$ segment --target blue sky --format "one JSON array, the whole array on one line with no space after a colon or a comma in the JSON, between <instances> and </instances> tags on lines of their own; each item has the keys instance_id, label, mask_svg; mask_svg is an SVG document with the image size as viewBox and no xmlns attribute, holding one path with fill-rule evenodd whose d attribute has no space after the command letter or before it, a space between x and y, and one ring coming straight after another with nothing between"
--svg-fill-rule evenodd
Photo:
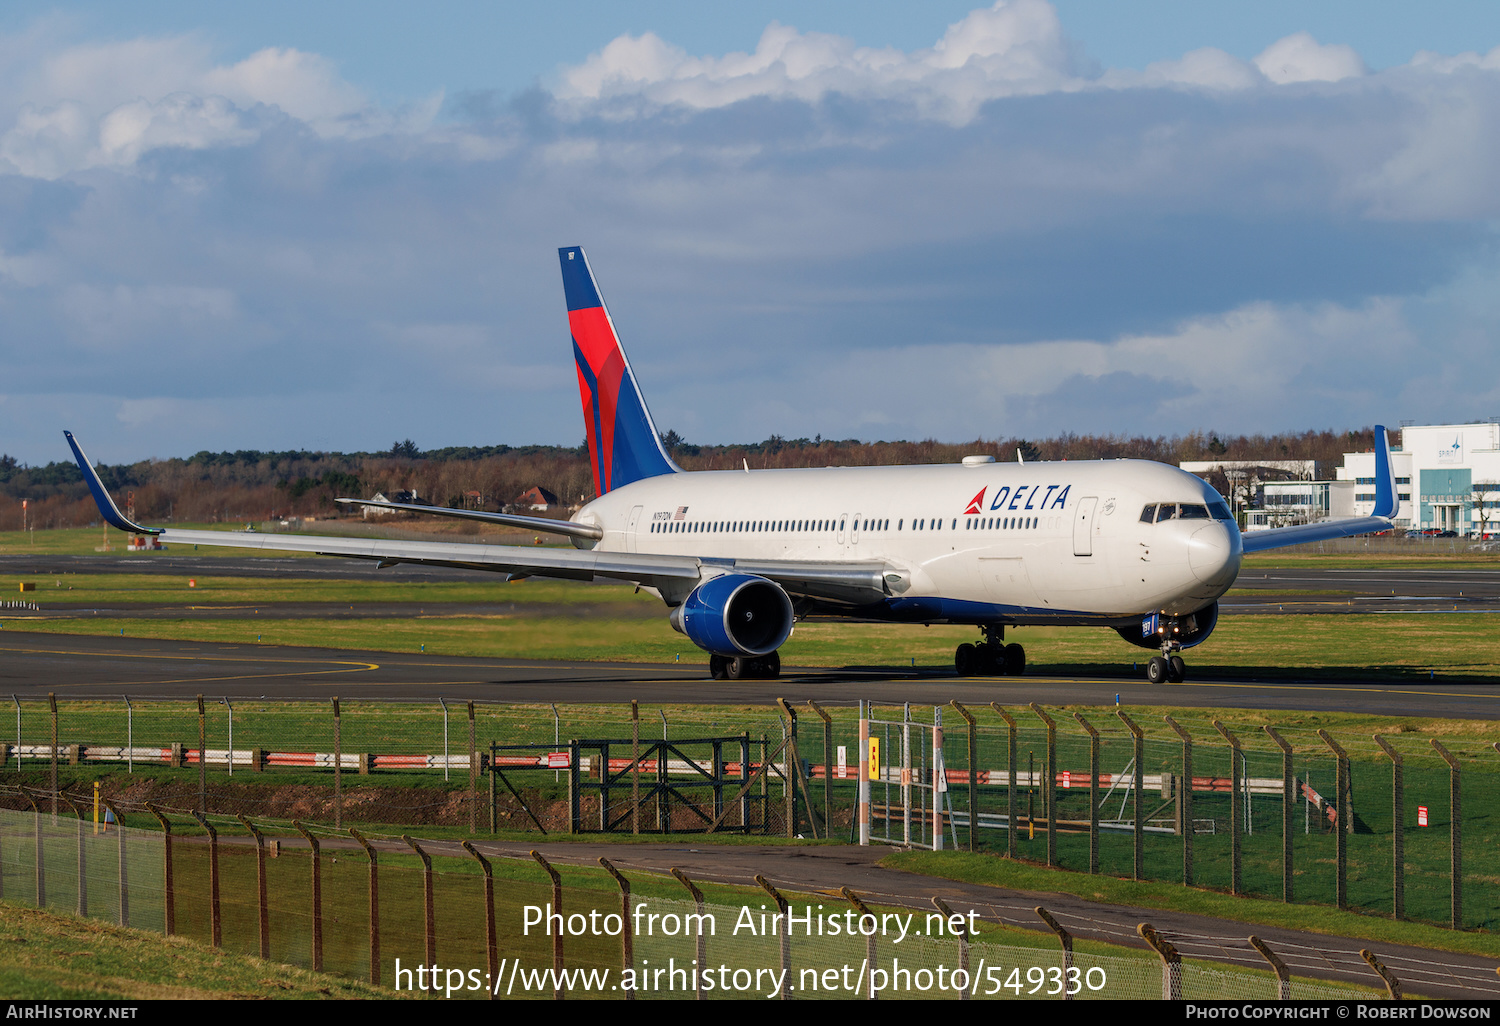
<instances>
[{"instance_id":1,"label":"blue sky","mask_svg":"<svg viewBox=\"0 0 1500 1026\"><path fill-rule=\"evenodd\" d=\"M379 449L408 436L421 445L578 442L582 435L554 250L585 245L659 425L703 443L790 436L963 439L1013 434L1246 432L1485 417L1500 412L1494 221L1500 200L1500 7L1490 4L1008 2L995 3L439 4L200 5L74 3L0 14L0 448L33 464L64 457L64 426L107 462L229 448Z\"/></svg>"}]
</instances>

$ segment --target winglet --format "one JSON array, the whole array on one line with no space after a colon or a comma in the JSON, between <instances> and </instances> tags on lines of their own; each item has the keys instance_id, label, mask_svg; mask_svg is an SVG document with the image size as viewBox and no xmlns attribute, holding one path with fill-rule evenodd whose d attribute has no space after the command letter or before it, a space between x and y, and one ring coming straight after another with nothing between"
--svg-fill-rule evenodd
<instances>
[{"instance_id":1,"label":"winglet","mask_svg":"<svg viewBox=\"0 0 1500 1026\"><path fill-rule=\"evenodd\" d=\"M64 433L82 473L85 481L88 485L103 519L111 525L123 531L153 536L161 534L162 530L144 527L129 520L121 513L103 485L101 480L70 431Z\"/></svg>"},{"instance_id":2,"label":"winglet","mask_svg":"<svg viewBox=\"0 0 1500 1026\"><path fill-rule=\"evenodd\" d=\"M1393 464L1391 459L1389 439L1384 426L1375 425L1375 467L1376 501L1371 515L1388 519L1394 518L1399 508L1399 500L1396 490Z\"/></svg>"}]
</instances>

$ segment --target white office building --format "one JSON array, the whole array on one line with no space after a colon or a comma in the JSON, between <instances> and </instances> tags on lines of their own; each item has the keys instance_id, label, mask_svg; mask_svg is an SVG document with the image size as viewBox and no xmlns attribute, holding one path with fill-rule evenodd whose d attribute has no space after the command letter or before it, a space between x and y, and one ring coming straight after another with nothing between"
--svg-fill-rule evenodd
<instances>
[{"instance_id":1,"label":"white office building","mask_svg":"<svg viewBox=\"0 0 1500 1026\"><path fill-rule=\"evenodd\" d=\"M1487 422L1451 425L1402 426L1399 450L1391 454L1401 502L1395 523L1412 531L1452 531L1464 536L1500 532L1500 423ZM1354 515L1370 515L1374 501L1374 452L1346 454L1337 479L1355 482Z\"/></svg>"}]
</instances>

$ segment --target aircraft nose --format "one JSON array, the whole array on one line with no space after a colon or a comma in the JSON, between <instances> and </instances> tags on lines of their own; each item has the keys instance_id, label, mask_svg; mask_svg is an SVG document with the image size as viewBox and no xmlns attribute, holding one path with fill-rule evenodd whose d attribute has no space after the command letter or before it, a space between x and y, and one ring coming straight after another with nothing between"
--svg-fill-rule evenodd
<instances>
[{"instance_id":1,"label":"aircraft nose","mask_svg":"<svg viewBox=\"0 0 1500 1026\"><path fill-rule=\"evenodd\" d=\"M1188 550L1189 564L1195 576L1204 584L1216 587L1225 586L1232 582L1237 574L1241 556L1223 523L1216 522L1202 526L1188 538Z\"/></svg>"}]
</instances>

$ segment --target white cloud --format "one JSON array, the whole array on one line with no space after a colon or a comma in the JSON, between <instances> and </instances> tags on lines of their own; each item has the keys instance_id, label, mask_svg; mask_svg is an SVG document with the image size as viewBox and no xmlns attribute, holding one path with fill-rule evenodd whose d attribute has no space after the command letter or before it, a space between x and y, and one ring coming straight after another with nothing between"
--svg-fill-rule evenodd
<instances>
[{"instance_id":1,"label":"white cloud","mask_svg":"<svg viewBox=\"0 0 1500 1026\"><path fill-rule=\"evenodd\" d=\"M267 120L259 111L277 111L324 137L356 137L426 130L442 102L440 93L402 110L380 109L341 76L328 58L290 48L266 48L232 64L214 64L207 44L193 36L71 45L7 68L0 79L0 120L9 110L11 123L0 135L0 166L33 177L54 178L91 167L128 167L152 149L244 146L258 138Z\"/></svg>"},{"instance_id":2,"label":"white cloud","mask_svg":"<svg viewBox=\"0 0 1500 1026\"><path fill-rule=\"evenodd\" d=\"M1043 0L998 0L992 8L976 10L948 28L932 48L907 53L889 48L858 47L846 37L804 32L774 22L766 28L753 54L733 53L720 57L693 57L651 33L616 38L580 65L564 70L557 95L565 101L607 101L630 97L656 106L677 104L694 108L720 107L755 96L815 101L828 94L904 100L937 117L959 123L970 120L982 102L1002 96L1040 93L1079 87L1085 82L1075 71L1073 50L1062 32L1055 10Z\"/></svg>"},{"instance_id":3,"label":"white cloud","mask_svg":"<svg viewBox=\"0 0 1500 1026\"><path fill-rule=\"evenodd\" d=\"M1253 62L1271 82L1282 84L1317 81L1336 82L1344 79L1362 76L1367 72L1364 62L1352 47L1341 44L1319 44L1308 32L1298 32L1278 40L1256 57Z\"/></svg>"}]
</instances>

